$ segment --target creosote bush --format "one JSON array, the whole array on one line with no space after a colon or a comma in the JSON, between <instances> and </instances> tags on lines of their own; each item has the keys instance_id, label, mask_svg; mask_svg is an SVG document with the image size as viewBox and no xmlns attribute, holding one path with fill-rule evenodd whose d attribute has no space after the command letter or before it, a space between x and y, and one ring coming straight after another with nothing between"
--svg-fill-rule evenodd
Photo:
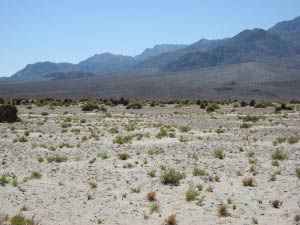
<instances>
[{"instance_id":1,"label":"creosote bush","mask_svg":"<svg viewBox=\"0 0 300 225\"><path fill-rule=\"evenodd\" d=\"M6 122L11 123L19 121L19 118L17 116L18 111L16 106L12 105L1 105L0 108L0 122Z\"/></svg>"},{"instance_id":2,"label":"creosote bush","mask_svg":"<svg viewBox=\"0 0 300 225\"><path fill-rule=\"evenodd\" d=\"M99 105L95 103L91 102L87 102L89 103L84 103L86 104L82 105L81 109L82 107L82 111L91 111L99 109Z\"/></svg>"},{"instance_id":3,"label":"creosote bush","mask_svg":"<svg viewBox=\"0 0 300 225\"><path fill-rule=\"evenodd\" d=\"M185 176L184 174L179 172L175 171L175 169L169 169L165 171L164 170L164 174L161 177L161 182L166 185L171 185L178 186L180 184L180 180L184 178Z\"/></svg>"}]
</instances>

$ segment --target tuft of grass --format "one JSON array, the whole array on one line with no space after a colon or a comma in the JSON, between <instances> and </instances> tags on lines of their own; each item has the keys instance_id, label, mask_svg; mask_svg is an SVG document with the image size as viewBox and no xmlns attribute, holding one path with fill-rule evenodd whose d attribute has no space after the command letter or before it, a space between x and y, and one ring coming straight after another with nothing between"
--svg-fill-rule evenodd
<instances>
[{"instance_id":1,"label":"tuft of grass","mask_svg":"<svg viewBox=\"0 0 300 225\"><path fill-rule=\"evenodd\" d=\"M95 189L97 188L97 183L93 182L89 182L89 184L90 188Z\"/></svg>"},{"instance_id":2,"label":"tuft of grass","mask_svg":"<svg viewBox=\"0 0 300 225\"><path fill-rule=\"evenodd\" d=\"M40 179L42 177L41 173L37 172L38 171L33 171L31 174L30 179Z\"/></svg>"},{"instance_id":3,"label":"tuft of grass","mask_svg":"<svg viewBox=\"0 0 300 225\"><path fill-rule=\"evenodd\" d=\"M47 162L50 163L54 162L59 163L67 161L67 157L65 156L50 156L46 158Z\"/></svg>"},{"instance_id":4,"label":"tuft of grass","mask_svg":"<svg viewBox=\"0 0 300 225\"><path fill-rule=\"evenodd\" d=\"M103 153L99 153L96 155L104 160L109 158L108 154L105 152L101 152Z\"/></svg>"},{"instance_id":5,"label":"tuft of grass","mask_svg":"<svg viewBox=\"0 0 300 225\"><path fill-rule=\"evenodd\" d=\"M20 214L18 214L10 218L9 223L10 221L10 225L41 225L40 221L36 219L34 218L36 217L27 218Z\"/></svg>"},{"instance_id":6,"label":"tuft of grass","mask_svg":"<svg viewBox=\"0 0 300 225\"><path fill-rule=\"evenodd\" d=\"M8 176L7 174L2 174L0 180L0 185L3 186L4 186L9 183Z\"/></svg>"},{"instance_id":7,"label":"tuft of grass","mask_svg":"<svg viewBox=\"0 0 300 225\"><path fill-rule=\"evenodd\" d=\"M132 136L118 136L114 138L113 141L114 144L118 144L131 143L131 142L133 138Z\"/></svg>"},{"instance_id":8,"label":"tuft of grass","mask_svg":"<svg viewBox=\"0 0 300 225\"><path fill-rule=\"evenodd\" d=\"M272 159L275 160L282 160L280 161L284 160L288 159L288 158L287 154L282 151L283 150L277 149L272 155Z\"/></svg>"},{"instance_id":9,"label":"tuft of grass","mask_svg":"<svg viewBox=\"0 0 300 225\"><path fill-rule=\"evenodd\" d=\"M169 169L163 172L165 173L161 176L161 182L166 185L171 185L178 186L180 184L180 180L184 178L185 177L184 173L181 173L174 170L176 169Z\"/></svg>"},{"instance_id":10,"label":"tuft of grass","mask_svg":"<svg viewBox=\"0 0 300 225\"><path fill-rule=\"evenodd\" d=\"M299 142L300 138L300 136L292 136L288 138L288 140L289 144L294 144Z\"/></svg>"},{"instance_id":11,"label":"tuft of grass","mask_svg":"<svg viewBox=\"0 0 300 225\"><path fill-rule=\"evenodd\" d=\"M156 169L153 169L149 171L148 174L150 177L155 177L156 175Z\"/></svg>"},{"instance_id":12,"label":"tuft of grass","mask_svg":"<svg viewBox=\"0 0 300 225\"><path fill-rule=\"evenodd\" d=\"M299 167L295 169L296 176L300 179L300 167Z\"/></svg>"},{"instance_id":13,"label":"tuft of grass","mask_svg":"<svg viewBox=\"0 0 300 225\"><path fill-rule=\"evenodd\" d=\"M222 202L218 207L217 211L219 215L219 216L226 217L230 215L228 211L228 205Z\"/></svg>"},{"instance_id":14,"label":"tuft of grass","mask_svg":"<svg viewBox=\"0 0 300 225\"><path fill-rule=\"evenodd\" d=\"M223 151L221 150L216 150L215 153L215 157L219 159L224 159L225 155Z\"/></svg>"},{"instance_id":15,"label":"tuft of grass","mask_svg":"<svg viewBox=\"0 0 300 225\"><path fill-rule=\"evenodd\" d=\"M179 131L183 133L189 132L191 129L190 127L186 126L181 126L183 127L179 127Z\"/></svg>"},{"instance_id":16,"label":"tuft of grass","mask_svg":"<svg viewBox=\"0 0 300 225\"><path fill-rule=\"evenodd\" d=\"M167 218L165 219L164 224L165 225L178 225L178 223L177 216L173 214L171 215Z\"/></svg>"},{"instance_id":17,"label":"tuft of grass","mask_svg":"<svg viewBox=\"0 0 300 225\"><path fill-rule=\"evenodd\" d=\"M131 188L131 192L134 193L140 193L141 189L140 191L140 188Z\"/></svg>"},{"instance_id":18,"label":"tuft of grass","mask_svg":"<svg viewBox=\"0 0 300 225\"><path fill-rule=\"evenodd\" d=\"M196 198L199 194L199 192L193 188L190 188L185 194L187 202L188 201L192 201L196 199Z\"/></svg>"},{"instance_id":19,"label":"tuft of grass","mask_svg":"<svg viewBox=\"0 0 300 225\"><path fill-rule=\"evenodd\" d=\"M148 193L147 194L147 199L150 201L156 201L156 193L154 192L150 192Z\"/></svg>"},{"instance_id":20,"label":"tuft of grass","mask_svg":"<svg viewBox=\"0 0 300 225\"><path fill-rule=\"evenodd\" d=\"M150 209L150 214L155 213L153 212L159 213L160 211L160 205L157 203L153 203Z\"/></svg>"},{"instance_id":21,"label":"tuft of grass","mask_svg":"<svg viewBox=\"0 0 300 225\"><path fill-rule=\"evenodd\" d=\"M201 169L195 168L193 172L193 175L196 176L206 176L207 174L207 172L205 170Z\"/></svg>"},{"instance_id":22,"label":"tuft of grass","mask_svg":"<svg viewBox=\"0 0 300 225\"><path fill-rule=\"evenodd\" d=\"M120 153L117 155L119 159L124 160L128 160L126 159L130 158L129 154L125 153Z\"/></svg>"}]
</instances>

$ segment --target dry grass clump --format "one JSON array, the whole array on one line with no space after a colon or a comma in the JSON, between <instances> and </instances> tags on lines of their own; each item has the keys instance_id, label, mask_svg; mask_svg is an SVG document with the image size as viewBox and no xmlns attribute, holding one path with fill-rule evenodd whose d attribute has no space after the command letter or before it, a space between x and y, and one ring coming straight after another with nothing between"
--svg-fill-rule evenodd
<instances>
[{"instance_id":1,"label":"dry grass clump","mask_svg":"<svg viewBox=\"0 0 300 225\"><path fill-rule=\"evenodd\" d=\"M156 201L156 193L154 192L150 192L148 193L147 194L147 199L150 201Z\"/></svg>"},{"instance_id":2,"label":"dry grass clump","mask_svg":"<svg viewBox=\"0 0 300 225\"><path fill-rule=\"evenodd\" d=\"M271 204L274 208L278 208L282 205L282 201L278 200L273 200L271 203Z\"/></svg>"},{"instance_id":3,"label":"dry grass clump","mask_svg":"<svg viewBox=\"0 0 300 225\"><path fill-rule=\"evenodd\" d=\"M177 216L173 214L171 215L167 218L165 220L164 225L177 225L178 223Z\"/></svg>"},{"instance_id":4,"label":"dry grass clump","mask_svg":"<svg viewBox=\"0 0 300 225\"><path fill-rule=\"evenodd\" d=\"M246 186L255 187L256 185L254 178L250 177L245 177L243 180L243 185Z\"/></svg>"},{"instance_id":5,"label":"dry grass clump","mask_svg":"<svg viewBox=\"0 0 300 225\"><path fill-rule=\"evenodd\" d=\"M230 215L228 211L228 205L222 202L218 207L217 211L219 216L226 217Z\"/></svg>"},{"instance_id":6,"label":"dry grass clump","mask_svg":"<svg viewBox=\"0 0 300 225\"><path fill-rule=\"evenodd\" d=\"M160 211L160 205L157 203L153 203L150 209L150 214L155 213L153 212L159 213Z\"/></svg>"},{"instance_id":7,"label":"dry grass clump","mask_svg":"<svg viewBox=\"0 0 300 225\"><path fill-rule=\"evenodd\" d=\"M196 190L192 188L191 188L185 193L186 199L187 201L191 201L195 200L195 199L199 194L200 193Z\"/></svg>"}]
</instances>

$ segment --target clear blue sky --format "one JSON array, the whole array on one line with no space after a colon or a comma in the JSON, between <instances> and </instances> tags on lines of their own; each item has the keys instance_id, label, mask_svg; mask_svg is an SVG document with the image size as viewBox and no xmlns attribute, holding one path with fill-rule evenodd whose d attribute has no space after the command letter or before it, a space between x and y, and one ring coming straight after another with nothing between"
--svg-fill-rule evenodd
<instances>
[{"instance_id":1,"label":"clear blue sky","mask_svg":"<svg viewBox=\"0 0 300 225\"><path fill-rule=\"evenodd\" d=\"M136 55L148 47L162 43L181 43L188 44L203 38L213 39L233 36L245 28L269 28L277 22L291 19L300 15L300 0L0 0L0 76L8 76L21 69L27 64L39 61L68 62L76 63L96 53L109 52L130 55Z\"/></svg>"}]
</instances>

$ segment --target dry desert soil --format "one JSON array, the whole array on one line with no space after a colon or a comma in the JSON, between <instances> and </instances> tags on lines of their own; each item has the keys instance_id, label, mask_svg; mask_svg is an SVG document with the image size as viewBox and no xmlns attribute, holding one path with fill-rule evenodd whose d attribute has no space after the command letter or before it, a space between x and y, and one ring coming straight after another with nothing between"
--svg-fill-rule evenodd
<instances>
[{"instance_id":1,"label":"dry desert soil","mask_svg":"<svg viewBox=\"0 0 300 225\"><path fill-rule=\"evenodd\" d=\"M122 106L107 107L108 112L96 111L84 113L78 105L66 107L34 106L30 107L18 106L20 122L9 124L0 122L0 224L5 224L5 213L10 217L20 214L28 218L34 216L40 220L42 225L82 225L97 224L126 225L175 224L184 225L249 224L280 225L297 224L300 219L300 120L299 105L292 110L274 113L274 107L260 109L251 107L234 107L230 103L211 113L194 105L180 107L173 105L151 107L147 106L138 110L129 110Z\"/></svg>"}]
</instances>

